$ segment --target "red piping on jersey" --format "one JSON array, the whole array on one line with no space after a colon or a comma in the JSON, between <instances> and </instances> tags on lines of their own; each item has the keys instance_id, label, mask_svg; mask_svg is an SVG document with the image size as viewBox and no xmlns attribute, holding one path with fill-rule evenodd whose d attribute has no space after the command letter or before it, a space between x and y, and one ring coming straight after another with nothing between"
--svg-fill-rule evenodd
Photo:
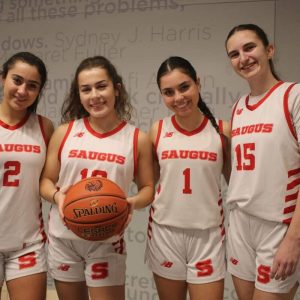
<instances>
[{"instance_id":1,"label":"red piping on jersey","mask_svg":"<svg viewBox=\"0 0 300 300\"><path fill-rule=\"evenodd\" d=\"M296 205L292 205L292 206L284 208L284 214L287 214L295 211L295 209Z\"/></svg>"},{"instance_id":2,"label":"red piping on jersey","mask_svg":"<svg viewBox=\"0 0 300 300\"><path fill-rule=\"evenodd\" d=\"M1 120L0 121L0 126L1 126L9 130L15 130L23 126L29 118L31 114L29 111L20 122L12 126L5 123Z\"/></svg>"},{"instance_id":3,"label":"red piping on jersey","mask_svg":"<svg viewBox=\"0 0 300 300\"><path fill-rule=\"evenodd\" d=\"M292 88L295 84L296 83L292 83L287 89L284 95L284 111L287 122L290 130L295 139L298 141L297 135L295 129L293 125L293 120L292 122L291 116L289 112L288 105L288 99L289 93Z\"/></svg>"},{"instance_id":4,"label":"red piping on jersey","mask_svg":"<svg viewBox=\"0 0 300 300\"><path fill-rule=\"evenodd\" d=\"M163 120L160 120L158 125L158 129L156 138L154 148L155 146L155 150L157 150L159 141L161 135Z\"/></svg>"},{"instance_id":5,"label":"red piping on jersey","mask_svg":"<svg viewBox=\"0 0 300 300\"><path fill-rule=\"evenodd\" d=\"M208 119L205 115L200 125L195 129L191 131L188 131L180 127L176 120L175 116L174 114L171 118L172 123L176 130L180 132L185 135L190 136L194 135L200 132L204 129L208 122Z\"/></svg>"},{"instance_id":6,"label":"red piping on jersey","mask_svg":"<svg viewBox=\"0 0 300 300\"><path fill-rule=\"evenodd\" d=\"M297 200L298 196L298 191L290 195L287 195L285 198L285 202L294 201L292 200Z\"/></svg>"},{"instance_id":7,"label":"red piping on jersey","mask_svg":"<svg viewBox=\"0 0 300 300\"><path fill-rule=\"evenodd\" d=\"M224 135L223 130L223 121L221 120L219 120L219 128L221 143L222 147L223 159L223 164L224 164L227 158L226 157L226 152L225 148L226 148L225 144L226 144Z\"/></svg>"},{"instance_id":8,"label":"red piping on jersey","mask_svg":"<svg viewBox=\"0 0 300 300\"><path fill-rule=\"evenodd\" d=\"M300 168L296 168L298 169L295 169L288 171L288 177L290 177L299 173L300 173Z\"/></svg>"},{"instance_id":9,"label":"red piping on jersey","mask_svg":"<svg viewBox=\"0 0 300 300\"><path fill-rule=\"evenodd\" d=\"M69 135L74 124L74 120L72 120L69 124L66 132L60 145L58 153L58 159L61 163L61 155L63 147Z\"/></svg>"},{"instance_id":10,"label":"red piping on jersey","mask_svg":"<svg viewBox=\"0 0 300 300\"><path fill-rule=\"evenodd\" d=\"M231 130L232 131L233 118L234 118L235 113L238 103L239 102L241 98L239 98L234 105L232 110L231 125L230 124L231 128L230 127Z\"/></svg>"},{"instance_id":11,"label":"red piping on jersey","mask_svg":"<svg viewBox=\"0 0 300 300\"><path fill-rule=\"evenodd\" d=\"M284 218L283 223L289 225L291 222L292 218L287 218L289 219L285 219Z\"/></svg>"},{"instance_id":12,"label":"red piping on jersey","mask_svg":"<svg viewBox=\"0 0 300 300\"><path fill-rule=\"evenodd\" d=\"M278 88L279 86L283 84L283 81L280 81L274 85L267 93L263 98L259 100L256 104L252 105L249 104L249 95L246 97L245 102L247 108L251 111L255 110L258 107L272 94L274 90Z\"/></svg>"},{"instance_id":13,"label":"red piping on jersey","mask_svg":"<svg viewBox=\"0 0 300 300\"><path fill-rule=\"evenodd\" d=\"M122 121L117 127L110 131L104 133L100 133L94 130L91 126L89 121L87 117L83 119L85 125L88 131L93 135L99 138L105 138L114 134L121 130L127 123L126 121Z\"/></svg>"},{"instance_id":14,"label":"red piping on jersey","mask_svg":"<svg viewBox=\"0 0 300 300\"><path fill-rule=\"evenodd\" d=\"M41 132L46 146L48 146L49 141L47 139L44 126L42 117L41 115L37 115L39 124L40 126Z\"/></svg>"},{"instance_id":15,"label":"red piping on jersey","mask_svg":"<svg viewBox=\"0 0 300 300\"><path fill-rule=\"evenodd\" d=\"M287 185L287 190L288 190L292 189L298 185L300 185L300 178L298 178L288 184Z\"/></svg>"},{"instance_id":16,"label":"red piping on jersey","mask_svg":"<svg viewBox=\"0 0 300 300\"><path fill-rule=\"evenodd\" d=\"M136 127L134 133L133 146L133 150L134 166L134 175L136 178L138 171L138 141L139 129L137 128Z\"/></svg>"}]
</instances>

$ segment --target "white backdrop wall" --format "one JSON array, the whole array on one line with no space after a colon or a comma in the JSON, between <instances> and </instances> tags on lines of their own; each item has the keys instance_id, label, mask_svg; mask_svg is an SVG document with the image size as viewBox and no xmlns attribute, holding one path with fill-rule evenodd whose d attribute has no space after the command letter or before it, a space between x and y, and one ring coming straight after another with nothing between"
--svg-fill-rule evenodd
<instances>
[{"instance_id":1,"label":"white backdrop wall","mask_svg":"<svg viewBox=\"0 0 300 300\"><path fill-rule=\"evenodd\" d=\"M274 42L278 50L275 61L279 74L286 80L300 81L299 66L300 3L296 0L226 1L175 0L0 0L0 60L1 64L16 51L31 51L41 57L48 66L49 77L44 96L39 106L39 112L53 120L57 126L60 122L60 111L62 102L66 93L69 89L72 77L79 62L88 56L103 55L110 59L117 67L124 80L136 111L132 121L146 132L154 121L169 114L162 102L155 80L156 72L161 62L170 55L183 56L190 60L197 70L201 80L202 96L217 117L229 120L231 106L237 97L248 90L246 84L234 74L225 53L224 42L228 32L235 25L242 23L255 23L263 27L269 34L270 40ZM152 277L143 261L149 210L145 209L135 213L133 221L125 233L128 251L126 294L126 300L154 300L158 299ZM224 299L237 299L229 275L226 282ZM56 299L52 280L50 278L48 284L49 294L48 299ZM44 214L47 220L48 207L45 203Z\"/></svg>"}]
</instances>

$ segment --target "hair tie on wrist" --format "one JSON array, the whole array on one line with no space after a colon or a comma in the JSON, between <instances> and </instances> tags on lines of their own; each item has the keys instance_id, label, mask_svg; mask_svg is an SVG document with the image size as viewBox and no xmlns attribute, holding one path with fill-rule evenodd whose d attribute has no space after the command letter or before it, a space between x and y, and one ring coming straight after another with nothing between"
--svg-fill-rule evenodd
<instances>
[{"instance_id":1,"label":"hair tie on wrist","mask_svg":"<svg viewBox=\"0 0 300 300\"><path fill-rule=\"evenodd\" d=\"M55 198L56 194L60 191L58 190L56 190L53 195L52 198L52 202L56 204Z\"/></svg>"}]
</instances>

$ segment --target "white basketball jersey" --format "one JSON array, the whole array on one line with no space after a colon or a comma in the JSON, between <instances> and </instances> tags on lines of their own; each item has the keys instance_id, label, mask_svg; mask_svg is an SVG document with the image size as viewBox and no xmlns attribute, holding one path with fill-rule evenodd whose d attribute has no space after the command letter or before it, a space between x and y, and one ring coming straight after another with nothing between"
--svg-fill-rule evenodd
<instances>
[{"instance_id":1,"label":"white basketball jersey","mask_svg":"<svg viewBox=\"0 0 300 300\"><path fill-rule=\"evenodd\" d=\"M39 179L44 165L46 152L46 146L45 137L42 125L42 118L35 114L28 114L20 123L14 126L9 126L0 120L0 162L1 170L0 174L1 178L0 201L0 221L1 219L0 234L1 240L0 247L0 251L7 251L22 248L29 244L44 240L46 239L43 225L41 205L41 201L39 193Z\"/></svg>"},{"instance_id":2,"label":"white basketball jersey","mask_svg":"<svg viewBox=\"0 0 300 300\"><path fill-rule=\"evenodd\" d=\"M151 210L151 216L156 223L163 225L173 226L178 228L201 229L205 229L220 226L223 220L222 211L222 202L220 194L221 184L220 182L223 165L223 144L220 136L212 125L210 121L205 117L199 127L193 131L189 132L181 128L176 121L175 116L171 116L164 119L159 122L158 134L156 144L156 150L160 168L160 177L156 194Z\"/></svg>"},{"instance_id":3,"label":"white basketball jersey","mask_svg":"<svg viewBox=\"0 0 300 300\"><path fill-rule=\"evenodd\" d=\"M266 93L259 101L252 105L249 102L249 96L243 96L237 103L233 111L232 124L232 171L227 196L227 202L232 207L238 206L242 210L249 214L271 221L289 223L294 211L300 183L300 161L299 146L291 117L292 113L289 109L289 101L289 92L295 84L279 82Z\"/></svg>"},{"instance_id":4,"label":"white basketball jersey","mask_svg":"<svg viewBox=\"0 0 300 300\"><path fill-rule=\"evenodd\" d=\"M115 129L104 134L100 134L92 129L87 118L70 122L67 132L60 147L59 158L61 163L61 167L57 186L61 188L72 185L82 179L93 176L99 176L108 178L117 183L127 195L135 174L137 165L137 151L138 129L124 121ZM76 240L81 239L64 226L59 216L57 205L53 205L50 212L49 233L56 237Z\"/></svg>"}]
</instances>

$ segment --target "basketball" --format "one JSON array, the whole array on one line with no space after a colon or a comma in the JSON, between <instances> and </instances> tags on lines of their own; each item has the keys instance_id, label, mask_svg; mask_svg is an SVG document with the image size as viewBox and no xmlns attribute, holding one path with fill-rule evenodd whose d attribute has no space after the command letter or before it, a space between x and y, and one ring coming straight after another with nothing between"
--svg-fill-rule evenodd
<instances>
[{"instance_id":1,"label":"basketball","mask_svg":"<svg viewBox=\"0 0 300 300\"><path fill-rule=\"evenodd\" d=\"M66 224L69 229L82 239L93 241L99 241L107 239L121 232L126 221L129 211L129 206L123 191L117 184L107 178L97 177L91 177L82 180L70 187L66 194L63 209Z\"/></svg>"}]
</instances>

